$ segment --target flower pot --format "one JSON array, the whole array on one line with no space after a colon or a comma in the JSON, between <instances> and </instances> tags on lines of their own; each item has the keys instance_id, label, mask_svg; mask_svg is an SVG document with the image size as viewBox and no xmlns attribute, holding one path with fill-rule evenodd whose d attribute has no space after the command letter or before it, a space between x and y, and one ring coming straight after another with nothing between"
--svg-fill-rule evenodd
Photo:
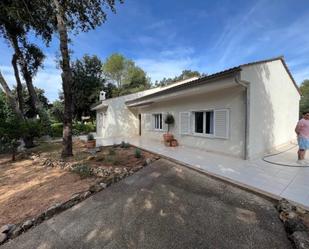
<instances>
[{"instance_id":1,"label":"flower pot","mask_svg":"<svg viewBox=\"0 0 309 249\"><path fill-rule=\"evenodd\" d=\"M176 139L172 139L170 142L170 146L173 147L177 147L178 145L178 141Z\"/></svg>"},{"instance_id":2,"label":"flower pot","mask_svg":"<svg viewBox=\"0 0 309 249\"><path fill-rule=\"evenodd\" d=\"M174 138L172 134L168 133L164 133L166 134L163 134L164 142L169 142Z\"/></svg>"},{"instance_id":3,"label":"flower pot","mask_svg":"<svg viewBox=\"0 0 309 249\"><path fill-rule=\"evenodd\" d=\"M96 147L96 140L90 140L88 141L87 142L86 146L88 149L92 149Z\"/></svg>"}]
</instances>

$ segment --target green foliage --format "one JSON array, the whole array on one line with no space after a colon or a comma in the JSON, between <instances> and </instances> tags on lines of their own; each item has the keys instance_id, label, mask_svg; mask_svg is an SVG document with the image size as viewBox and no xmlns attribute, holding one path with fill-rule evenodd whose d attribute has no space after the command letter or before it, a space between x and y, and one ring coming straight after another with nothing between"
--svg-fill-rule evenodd
<instances>
[{"instance_id":1,"label":"green foliage","mask_svg":"<svg viewBox=\"0 0 309 249\"><path fill-rule=\"evenodd\" d=\"M121 148L125 148L126 149L130 147L130 144L126 142L122 141L120 145Z\"/></svg>"},{"instance_id":2,"label":"green foliage","mask_svg":"<svg viewBox=\"0 0 309 249\"><path fill-rule=\"evenodd\" d=\"M53 123L55 124L51 124L51 136L54 137L62 137L63 135L63 123Z\"/></svg>"},{"instance_id":3,"label":"green foliage","mask_svg":"<svg viewBox=\"0 0 309 249\"><path fill-rule=\"evenodd\" d=\"M77 164L73 166L71 170L72 172L76 173L82 178L90 177L94 175L93 172L92 168L85 164Z\"/></svg>"},{"instance_id":4,"label":"green foliage","mask_svg":"<svg viewBox=\"0 0 309 249\"><path fill-rule=\"evenodd\" d=\"M142 154L141 150L138 148L136 148L134 154L136 158L141 158Z\"/></svg>"},{"instance_id":5,"label":"green foliage","mask_svg":"<svg viewBox=\"0 0 309 249\"><path fill-rule=\"evenodd\" d=\"M197 71L187 70L183 70L181 74L178 76L173 77L175 78L164 78L160 81L158 82L157 80L155 83L156 86L164 86L180 81L188 79L194 77L201 77L206 75L201 73Z\"/></svg>"},{"instance_id":6,"label":"green foliage","mask_svg":"<svg viewBox=\"0 0 309 249\"><path fill-rule=\"evenodd\" d=\"M150 80L147 76L146 73L131 60L126 58L120 54L116 53L108 57L103 64L102 69L105 77L118 87L112 90L113 97L119 96L136 92L144 90L150 88Z\"/></svg>"},{"instance_id":7,"label":"green foliage","mask_svg":"<svg viewBox=\"0 0 309 249\"><path fill-rule=\"evenodd\" d=\"M115 147L111 147L110 149L109 147L109 155L115 155L116 153Z\"/></svg>"},{"instance_id":8,"label":"green foliage","mask_svg":"<svg viewBox=\"0 0 309 249\"><path fill-rule=\"evenodd\" d=\"M300 113L304 112L309 110L309 79L307 79L303 81L300 87L300 92L301 90L302 95L300 103Z\"/></svg>"},{"instance_id":9,"label":"green foliage","mask_svg":"<svg viewBox=\"0 0 309 249\"><path fill-rule=\"evenodd\" d=\"M96 56L92 56L84 55L81 60L77 60L73 63L72 67L73 81L73 115L77 120L81 120L81 116L93 116L94 118L95 113L90 111L91 110L91 106L97 102L99 98L99 91L105 88L105 80L103 76L102 67L102 63L100 59Z\"/></svg>"},{"instance_id":10,"label":"green foliage","mask_svg":"<svg viewBox=\"0 0 309 249\"><path fill-rule=\"evenodd\" d=\"M27 118L35 118L37 114L38 114L34 108L31 103L31 98L27 89L26 85L23 84L22 87L22 98L24 106L23 107L24 116ZM43 89L37 88L35 86L35 91L39 100L46 112L49 106L48 100L46 96L45 97L45 92ZM17 90L15 86L12 90L12 92L14 95L17 100Z\"/></svg>"},{"instance_id":11,"label":"green foliage","mask_svg":"<svg viewBox=\"0 0 309 249\"><path fill-rule=\"evenodd\" d=\"M55 122L63 122L64 118L64 105L62 101L57 100L52 103L52 106L49 111L50 113L51 119Z\"/></svg>"},{"instance_id":12,"label":"green foliage","mask_svg":"<svg viewBox=\"0 0 309 249\"><path fill-rule=\"evenodd\" d=\"M90 133L87 135L87 141L91 141L95 140L94 135Z\"/></svg>"},{"instance_id":13,"label":"green foliage","mask_svg":"<svg viewBox=\"0 0 309 249\"><path fill-rule=\"evenodd\" d=\"M170 125L174 124L174 118L172 114L167 114L164 121L168 126L168 133L170 129Z\"/></svg>"},{"instance_id":14,"label":"green foliage","mask_svg":"<svg viewBox=\"0 0 309 249\"><path fill-rule=\"evenodd\" d=\"M75 136L87 134L91 132L95 132L95 130L96 128L94 123L83 123L77 122L73 124L73 135ZM51 136L54 137L62 137L63 131L63 123L54 123L52 124L51 125Z\"/></svg>"}]
</instances>

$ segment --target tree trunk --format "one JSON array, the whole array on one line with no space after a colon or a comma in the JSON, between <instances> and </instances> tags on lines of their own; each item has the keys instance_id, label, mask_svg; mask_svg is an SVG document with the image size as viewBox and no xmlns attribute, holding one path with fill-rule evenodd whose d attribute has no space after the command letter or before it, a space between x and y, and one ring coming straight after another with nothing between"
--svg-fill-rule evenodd
<instances>
[{"instance_id":1,"label":"tree trunk","mask_svg":"<svg viewBox=\"0 0 309 249\"><path fill-rule=\"evenodd\" d=\"M58 0L53 0L56 10L57 26L59 34L60 44L60 48L62 59L60 64L62 69L62 82L64 98L64 111L63 134L63 144L62 157L68 157L73 155L72 148L72 106L73 102L72 95L72 84L73 86L72 74L70 64L70 59L68 45L68 41L67 26L66 28L64 13L62 8L60 5Z\"/></svg>"},{"instance_id":2,"label":"tree trunk","mask_svg":"<svg viewBox=\"0 0 309 249\"><path fill-rule=\"evenodd\" d=\"M37 94L36 94L34 86L33 87L32 77L28 69L28 65L23 55L20 50L17 38L15 36L9 35L10 36L10 40L16 56L20 63L21 67L21 71L25 80L29 94L31 103L31 107L38 113L40 114L42 107L39 101L38 100Z\"/></svg>"},{"instance_id":3,"label":"tree trunk","mask_svg":"<svg viewBox=\"0 0 309 249\"><path fill-rule=\"evenodd\" d=\"M22 113L18 107L17 101L16 100L3 76L0 70L0 83L7 97L9 104L11 107L15 112L18 117L22 119L24 118Z\"/></svg>"},{"instance_id":4,"label":"tree trunk","mask_svg":"<svg viewBox=\"0 0 309 249\"><path fill-rule=\"evenodd\" d=\"M19 111L20 110L22 114L23 112L23 101L22 90L22 86L20 78L19 73L17 62L17 57L16 53L15 53L12 58L12 64L14 71L14 73L16 81L17 87L16 86L17 91L17 95L19 107Z\"/></svg>"}]
</instances>

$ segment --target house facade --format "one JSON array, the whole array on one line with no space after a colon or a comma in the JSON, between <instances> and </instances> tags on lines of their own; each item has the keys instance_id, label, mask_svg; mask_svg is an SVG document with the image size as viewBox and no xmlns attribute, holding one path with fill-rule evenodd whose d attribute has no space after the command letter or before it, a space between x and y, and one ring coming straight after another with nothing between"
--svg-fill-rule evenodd
<instances>
[{"instance_id":1,"label":"house facade","mask_svg":"<svg viewBox=\"0 0 309 249\"><path fill-rule=\"evenodd\" d=\"M97 111L97 135L102 138L140 136L155 140L162 141L162 136L168 128L164 121L167 114L172 114L175 121L170 130L181 146L193 147L209 151L246 159L258 157L278 147L286 144L295 139L294 128L299 116L299 108L300 92L282 56L272 59L241 65L218 73L173 84L167 87L156 88L138 93L105 100L93 109Z\"/></svg>"}]
</instances>

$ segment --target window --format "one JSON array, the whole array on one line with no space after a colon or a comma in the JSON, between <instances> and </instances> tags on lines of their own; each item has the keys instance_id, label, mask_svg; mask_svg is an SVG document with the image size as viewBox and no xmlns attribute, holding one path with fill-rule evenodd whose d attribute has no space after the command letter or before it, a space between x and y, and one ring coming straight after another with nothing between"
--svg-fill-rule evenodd
<instances>
[{"instance_id":1,"label":"window","mask_svg":"<svg viewBox=\"0 0 309 249\"><path fill-rule=\"evenodd\" d=\"M199 112L194 112L194 133L202 134L213 135L214 133L214 111L197 111Z\"/></svg>"},{"instance_id":2,"label":"window","mask_svg":"<svg viewBox=\"0 0 309 249\"><path fill-rule=\"evenodd\" d=\"M162 114L156 114L152 115L154 116L154 129L157 130L162 130Z\"/></svg>"}]
</instances>

